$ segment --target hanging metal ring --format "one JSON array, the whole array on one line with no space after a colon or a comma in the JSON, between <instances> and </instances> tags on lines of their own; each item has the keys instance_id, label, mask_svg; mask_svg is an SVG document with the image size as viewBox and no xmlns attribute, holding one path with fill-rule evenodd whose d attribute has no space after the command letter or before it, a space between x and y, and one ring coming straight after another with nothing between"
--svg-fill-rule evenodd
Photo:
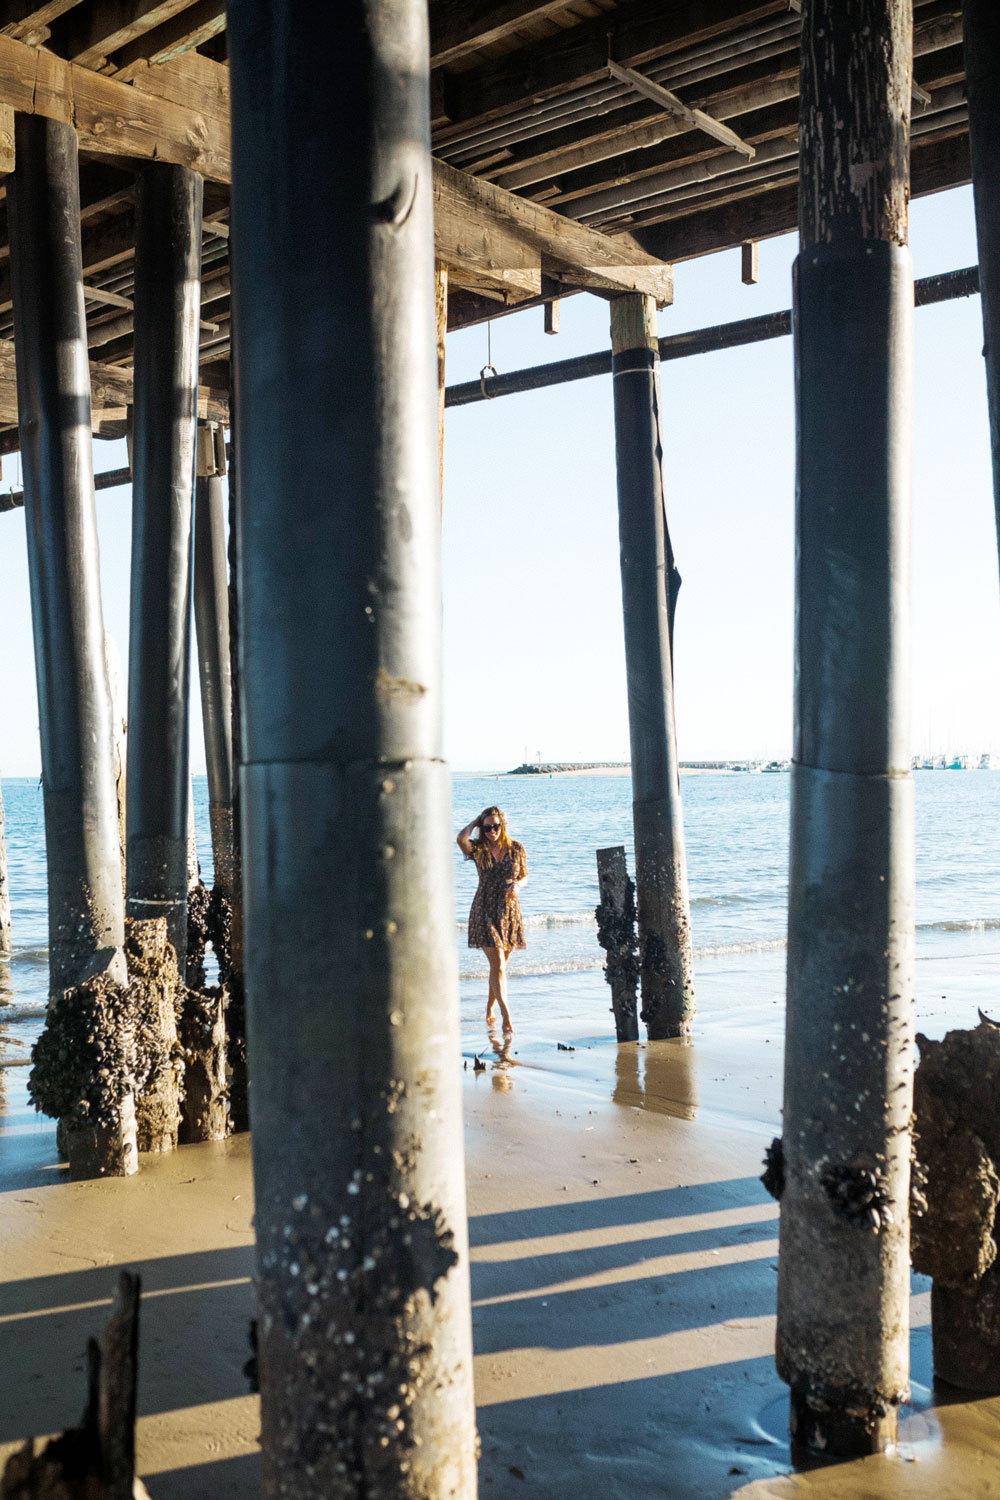
<instances>
[{"instance_id":1,"label":"hanging metal ring","mask_svg":"<svg viewBox=\"0 0 1000 1500\"><path fill-rule=\"evenodd\" d=\"M495 399L495 394L490 393L487 389L486 384L486 378L489 373L494 380L499 376L495 366L488 362L482 369L480 373L480 382L481 392L484 399Z\"/></svg>"}]
</instances>

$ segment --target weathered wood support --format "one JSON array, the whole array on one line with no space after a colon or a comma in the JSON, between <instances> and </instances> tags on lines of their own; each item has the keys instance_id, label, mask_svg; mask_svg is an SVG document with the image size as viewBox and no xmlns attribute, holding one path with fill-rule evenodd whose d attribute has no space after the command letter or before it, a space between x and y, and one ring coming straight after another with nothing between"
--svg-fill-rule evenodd
<instances>
[{"instance_id":1,"label":"weathered wood support","mask_svg":"<svg viewBox=\"0 0 1000 1500\"><path fill-rule=\"evenodd\" d=\"M448 308L448 288L449 274L446 266L438 264L435 269L435 310L438 388L438 438L439 460L439 487L442 511L443 507L445 406L446 392L446 351Z\"/></svg>"},{"instance_id":2,"label":"weathered wood support","mask_svg":"<svg viewBox=\"0 0 1000 1500\"><path fill-rule=\"evenodd\" d=\"M202 179L187 168L160 163L144 168L139 178L135 294L135 402L132 446L134 478L129 673L129 764L127 806L127 911L137 921L163 916L183 976L187 917L188 707L191 576L191 537L195 454Z\"/></svg>"},{"instance_id":3,"label":"weathered wood support","mask_svg":"<svg viewBox=\"0 0 1000 1500\"><path fill-rule=\"evenodd\" d=\"M257 1230L263 1496L472 1500L476 1484L449 824L450 792L440 744L439 530L427 7L423 0L372 0L306 10L294 0L246 0L228 11L234 154L233 234L236 324L243 806L247 973Z\"/></svg>"},{"instance_id":4,"label":"weathered wood support","mask_svg":"<svg viewBox=\"0 0 1000 1500\"><path fill-rule=\"evenodd\" d=\"M600 900L596 913L599 942L606 952L605 976L610 987L618 1042L638 1041L637 993L639 970L636 948L636 922L635 889L628 873L624 845L596 851Z\"/></svg>"},{"instance_id":5,"label":"weathered wood support","mask_svg":"<svg viewBox=\"0 0 1000 1500\"><path fill-rule=\"evenodd\" d=\"M126 983L122 886L112 745L112 712L105 658L92 468L90 386L83 297L76 134L68 124L17 117L17 168L8 181L19 411L40 728L48 881L51 1003L58 1008L65 990L104 975L112 985ZM113 1173L136 1170L133 1097L129 1094L112 1120L90 1123L81 1133L65 1118L59 1136L72 1161L82 1133L82 1156Z\"/></svg>"},{"instance_id":6,"label":"weathered wood support","mask_svg":"<svg viewBox=\"0 0 1000 1500\"><path fill-rule=\"evenodd\" d=\"M1000 539L1000 93L997 82L1000 65L1000 10L994 0L963 0L964 59L968 101L969 135L978 246L989 418L997 527Z\"/></svg>"},{"instance_id":7,"label":"weathered wood support","mask_svg":"<svg viewBox=\"0 0 1000 1500\"><path fill-rule=\"evenodd\" d=\"M222 429L214 424L199 427L195 514L194 605L208 786L215 889L231 899L233 876L232 738L232 704L229 623L229 600L221 475L225 472L225 450Z\"/></svg>"},{"instance_id":8,"label":"weathered wood support","mask_svg":"<svg viewBox=\"0 0 1000 1500\"><path fill-rule=\"evenodd\" d=\"M797 429L796 668L784 1115L784 1188L781 1203L777 1354L779 1372L791 1387L792 1442L836 1457L879 1451L895 1438L898 1404L908 1394L908 1196L913 1064L913 848L908 706L912 269L907 243L907 141L911 86L911 8L908 0L802 0L800 250L794 274Z\"/></svg>"},{"instance_id":9,"label":"weathered wood support","mask_svg":"<svg viewBox=\"0 0 1000 1500\"><path fill-rule=\"evenodd\" d=\"M4 809L2 793L0 788L0 956L9 956L12 951L12 937L8 873L6 847Z\"/></svg>"},{"instance_id":10,"label":"weathered wood support","mask_svg":"<svg viewBox=\"0 0 1000 1500\"><path fill-rule=\"evenodd\" d=\"M663 492L658 355L653 298L631 293L611 302L611 321L619 523L632 773L637 897L641 974L642 1013L650 1038L661 1039L689 1034L694 1014L694 975L674 711L672 656L673 610L678 581L670 545Z\"/></svg>"}]
</instances>

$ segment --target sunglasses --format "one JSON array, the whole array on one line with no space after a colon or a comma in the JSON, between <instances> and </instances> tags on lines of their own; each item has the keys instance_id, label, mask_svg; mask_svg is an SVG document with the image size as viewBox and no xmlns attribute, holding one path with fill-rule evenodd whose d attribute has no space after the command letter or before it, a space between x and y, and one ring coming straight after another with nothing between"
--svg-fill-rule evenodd
<instances>
[{"instance_id":1,"label":"sunglasses","mask_svg":"<svg viewBox=\"0 0 1000 1500\"><path fill-rule=\"evenodd\" d=\"M484 823L481 825L484 831L492 831L499 830L501 825L497 822L490 823Z\"/></svg>"}]
</instances>

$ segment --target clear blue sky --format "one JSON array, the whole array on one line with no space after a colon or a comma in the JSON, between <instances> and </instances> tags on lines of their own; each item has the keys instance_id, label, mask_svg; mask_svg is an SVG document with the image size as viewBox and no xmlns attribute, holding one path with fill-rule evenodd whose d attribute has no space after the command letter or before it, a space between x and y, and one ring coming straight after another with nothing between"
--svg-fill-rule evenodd
<instances>
[{"instance_id":1,"label":"clear blue sky","mask_svg":"<svg viewBox=\"0 0 1000 1500\"><path fill-rule=\"evenodd\" d=\"M605 377L449 411L446 421L444 524L445 723L447 756L457 768L506 769L528 754L550 760L628 759L610 378ZM673 362L663 366L664 470L672 537L682 578L675 645L678 734L682 759L786 755L790 749L793 561L793 431L791 340ZM1000 750L1000 591L992 502L979 298L917 310L914 530L914 749ZM0 769L6 776L37 774L39 761L23 513L0 514L0 596L4 603L4 650L0 661ZM738 251L678 265L674 306L660 314L661 334L787 308L796 236L761 243L759 285L742 286ZM540 309L495 321L492 330L493 363L502 371L608 347L608 305L591 296L566 299L559 336L544 336ZM912 205L911 240L918 277L976 263L971 190L959 189ZM105 619L125 656L128 612L129 491L98 494ZM449 337L448 383L475 378L486 361L486 328L481 326ZM191 758L196 772L205 768L194 671ZM123 465L123 445L97 443L94 458L100 470ZM16 461L3 460L3 487L17 483Z\"/></svg>"}]
</instances>

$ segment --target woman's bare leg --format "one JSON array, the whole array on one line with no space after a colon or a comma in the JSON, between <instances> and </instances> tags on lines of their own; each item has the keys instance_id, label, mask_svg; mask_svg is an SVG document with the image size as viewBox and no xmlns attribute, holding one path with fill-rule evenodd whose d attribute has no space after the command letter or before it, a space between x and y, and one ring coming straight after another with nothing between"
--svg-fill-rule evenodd
<instances>
[{"instance_id":1,"label":"woman's bare leg","mask_svg":"<svg viewBox=\"0 0 1000 1500\"><path fill-rule=\"evenodd\" d=\"M486 1021L488 1026L492 1025L493 1015L493 1009L499 998L499 992L497 982L498 950L493 947L484 947L482 950L487 958L489 965L488 996L486 1011Z\"/></svg>"},{"instance_id":2,"label":"woman's bare leg","mask_svg":"<svg viewBox=\"0 0 1000 1500\"><path fill-rule=\"evenodd\" d=\"M501 1014L503 1031L507 1036L512 1035L514 1030L507 1002L507 963L511 950L505 947L495 950L498 956L496 981L497 999Z\"/></svg>"}]
</instances>

